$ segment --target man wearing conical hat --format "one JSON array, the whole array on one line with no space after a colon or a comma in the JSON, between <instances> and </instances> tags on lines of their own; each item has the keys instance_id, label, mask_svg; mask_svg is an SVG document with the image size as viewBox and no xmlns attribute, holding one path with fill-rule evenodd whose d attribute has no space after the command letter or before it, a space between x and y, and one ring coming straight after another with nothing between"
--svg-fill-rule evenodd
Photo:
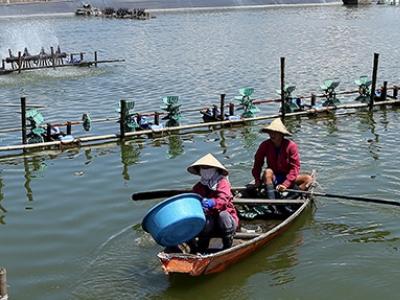
<instances>
[{"instance_id":1,"label":"man wearing conical hat","mask_svg":"<svg viewBox=\"0 0 400 300\"><path fill-rule=\"evenodd\" d=\"M252 173L257 187L264 184L267 190L267 197L270 199L275 199L275 190L282 192L289 188L293 188L296 183L303 191L312 180L311 176L307 175L300 175L300 159L297 144L290 140L285 138L285 136L291 136L291 134L282 122L280 118L276 118L268 125L263 127L261 131L269 134L269 138L260 144L254 158L254 163ZM263 166L266 161L267 168L263 171Z\"/></svg>"},{"instance_id":2,"label":"man wearing conical hat","mask_svg":"<svg viewBox=\"0 0 400 300\"><path fill-rule=\"evenodd\" d=\"M239 220L236 209L233 204L233 196L231 190L231 185L227 177L229 172L212 154L207 154L188 167L188 172L201 176L200 180L193 188L193 192L198 194L203 197L202 204L206 217L206 223L205 227L196 240L191 242L191 246L196 248L194 252L207 252L211 237L221 237L224 249L231 248L234 234L239 224Z\"/></svg>"}]
</instances>

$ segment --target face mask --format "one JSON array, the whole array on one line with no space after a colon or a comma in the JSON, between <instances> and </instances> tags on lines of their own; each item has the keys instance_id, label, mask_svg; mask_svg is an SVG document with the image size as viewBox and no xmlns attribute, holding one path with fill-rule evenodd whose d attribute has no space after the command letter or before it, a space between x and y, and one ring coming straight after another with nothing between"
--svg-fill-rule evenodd
<instances>
[{"instance_id":1,"label":"face mask","mask_svg":"<svg viewBox=\"0 0 400 300\"><path fill-rule=\"evenodd\" d=\"M210 168L206 169L200 168L200 171L201 179L207 181L209 180L217 173L217 169L215 168Z\"/></svg>"}]
</instances>

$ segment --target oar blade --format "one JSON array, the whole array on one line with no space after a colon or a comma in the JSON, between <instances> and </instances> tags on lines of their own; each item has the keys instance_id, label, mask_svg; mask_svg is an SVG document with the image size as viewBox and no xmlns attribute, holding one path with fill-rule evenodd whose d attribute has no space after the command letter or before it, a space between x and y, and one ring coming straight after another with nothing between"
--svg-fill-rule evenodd
<instances>
[{"instance_id":1,"label":"oar blade","mask_svg":"<svg viewBox=\"0 0 400 300\"><path fill-rule=\"evenodd\" d=\"M132 194L132 200L137 201L142 200L146 200L160 198L165 198L170 197L184 193L188 193L191 192L191 189L182 189L178 190L158 190L154 191L140 192Z\"/></svg>"}]
</instances>

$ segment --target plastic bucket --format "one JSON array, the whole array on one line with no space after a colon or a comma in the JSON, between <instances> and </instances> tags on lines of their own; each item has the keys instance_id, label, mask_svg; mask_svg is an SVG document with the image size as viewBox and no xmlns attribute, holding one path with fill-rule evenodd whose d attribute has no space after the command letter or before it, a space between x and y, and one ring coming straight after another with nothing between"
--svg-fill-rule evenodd
<instances>
[{"instance_id":1,"label":"plastic bucket","mask_svg":"<svg viewBox=\"0 0 400 300\"><path fill-rule=\"evenodd\" d=\"M142 222L142 227L147 233L148 231L157 243L164 246L175 246L191 239L198 235L205 226L206 219L201 204L202 197L194 193L185 193L167 199L156 205L147 213Z\"/></svg>"}]
</instances>

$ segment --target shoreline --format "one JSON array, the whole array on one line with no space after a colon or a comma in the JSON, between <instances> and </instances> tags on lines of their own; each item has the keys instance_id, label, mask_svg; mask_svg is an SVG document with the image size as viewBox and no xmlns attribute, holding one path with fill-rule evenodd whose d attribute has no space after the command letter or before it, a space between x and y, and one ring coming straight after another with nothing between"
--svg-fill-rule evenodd
<instances>
[{"instance_id":1,"label":"shoreline","mask_svg":"<svg viewBox=\"0 0 400 300\"><path fill-rule=\"evenodd\" d=\"M260 4L250 3L254 0L249 0L248 4L237 5L233 0L223 0L223 3L216 1L201 1L197 3L192 2L188 3L181 3L177 0L165 2L140 1L128 1L111 0L97 4L95 3L99 1L93 1L93 6L101 9L105 7L124 8L139 8L144 7L147 12L164 14L171 13L197 12L200 11L218 11L241 10L248 9L248 10L272 8L299 7L326 6L343 5L342 1L333 0L328 2L314 2L312 0L307 3L303 0L296 0L301 2L299 3L275 3L275 0L262 0ZM81 2L73 0L56 0L54 1L42 1L22 2L6 4L1 2L0 7L0 19L11 18L55 17L65 17L74 16L77 8L81 6ZM150 7L144 6L148 2ZM180 4L182 7L175 7ZM291 2L291 0L286 1Z\"/></svg>"}]
</instances>

